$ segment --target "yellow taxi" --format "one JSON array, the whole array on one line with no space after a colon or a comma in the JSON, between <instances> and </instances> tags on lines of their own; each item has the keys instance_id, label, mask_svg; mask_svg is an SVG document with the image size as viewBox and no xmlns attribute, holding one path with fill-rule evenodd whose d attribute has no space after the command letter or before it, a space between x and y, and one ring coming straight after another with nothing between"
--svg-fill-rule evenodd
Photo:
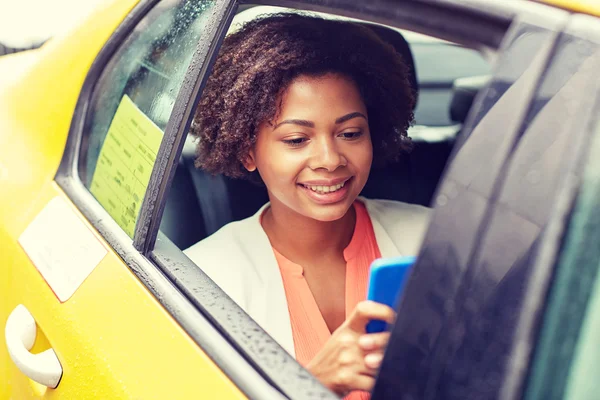
<instances>
[{"instance_id":1,"label":"yellow taxi","mask_svg":"<svg viewBox=\"0 0 600 400\"><path fill-rule=\"evenodd\" d=\"M599 392L600 345L600 118L600 4L595 0L530 2L513 0L419 0L359 2L351 0L118 0L106 2L76 28L34 50L0 57L0 323L0 399L323 399L336 398L289 355L191 261L182 251L229 222L250 216L267 200L264 189L220 176L209 176L194 168L194 143L187 137L190 123L213 61L227 32L271 7L321 13L332 18L347 18L370 26L409 61L413 87L419 98L410 134L417 145L409 157L372 173L363 195L432 206L432 220L401 304L372 399L596 399Z\"/></svg>"}]
</instances>

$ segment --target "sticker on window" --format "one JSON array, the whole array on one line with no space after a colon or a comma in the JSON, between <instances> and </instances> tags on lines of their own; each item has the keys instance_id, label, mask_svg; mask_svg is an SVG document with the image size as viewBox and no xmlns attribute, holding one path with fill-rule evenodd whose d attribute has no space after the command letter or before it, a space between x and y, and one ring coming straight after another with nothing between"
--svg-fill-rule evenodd
<instances>
[{"instance_id":1,"label":"sticker on window","mask_svg":"<svg viewBox=\"0 0 600 400\"><path fill-rule=\"evenodd\" d=\"M90 191L127 234L133 238L135 226L162 138L163 134L160 128L137 107L129 97L125 94L119 105L109 128L106 138L100 151L96 168L91 183Z\"/></svg>"}]
</instances>

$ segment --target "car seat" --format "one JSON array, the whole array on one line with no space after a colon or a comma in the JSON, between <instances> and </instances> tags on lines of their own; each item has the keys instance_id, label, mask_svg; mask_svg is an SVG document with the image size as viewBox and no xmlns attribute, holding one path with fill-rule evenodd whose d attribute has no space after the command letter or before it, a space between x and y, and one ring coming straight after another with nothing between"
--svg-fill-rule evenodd
<instances>
[{"instance_id":1,"label":"car seat","mask_svg":"<svg viewBox=\"0 0 600 400\"><path fill-rule=\"evenodd\" d=\"M184 249L216 231L226 224L252 215L268 201L266 189L248 181L232 179L225 176L214 176L194 167L195 153L195 144L189 139L185 145L166 204L160 230L180 248ZM452 144L417 142L412 153L384 167L372 170L367 184L361 194L368 198L389 199L425 205L429 204L451 150ZM410 70L410 80L416 96L419 94L414 60L409 45L400 32L383 26L364 23L385 41L391 44L401 54Z\"/></svg>"}]
</instances>

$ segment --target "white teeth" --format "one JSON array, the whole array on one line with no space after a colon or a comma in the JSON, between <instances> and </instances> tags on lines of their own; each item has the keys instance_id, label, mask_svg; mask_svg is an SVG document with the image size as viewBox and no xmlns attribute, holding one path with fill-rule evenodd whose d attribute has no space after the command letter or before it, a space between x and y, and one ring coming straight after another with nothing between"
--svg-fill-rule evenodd
<instances>
[{"instance_id":1,"label":"white teeth","mask_svg":"<svg viewBox=\"0 0 600 400\"><path fill-rule=\"evenodd\" d=\"M304 186L320 194L329 193L334 192L342 188L345 184L345 182L336 185L330 186L320 186L322 185L314 186Z\"/></svg>"}]
</instances>

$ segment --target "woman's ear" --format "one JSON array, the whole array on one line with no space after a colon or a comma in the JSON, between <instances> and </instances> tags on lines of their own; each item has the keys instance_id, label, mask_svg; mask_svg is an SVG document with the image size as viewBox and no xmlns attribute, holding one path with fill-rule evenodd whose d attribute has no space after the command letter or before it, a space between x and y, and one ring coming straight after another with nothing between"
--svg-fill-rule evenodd
<instances>
[{"instance_id":1,"label":"woman's ear","mask_svg":"<svg viewBox=\"0 0 600 400\"><path fill-rule=\"evenodd\" d=\"M252 172L256 170L255 156L254 151L255 150L251 149L246 157L242 162L245 168L250 172Z\"/></svg>"}]
</instances>

